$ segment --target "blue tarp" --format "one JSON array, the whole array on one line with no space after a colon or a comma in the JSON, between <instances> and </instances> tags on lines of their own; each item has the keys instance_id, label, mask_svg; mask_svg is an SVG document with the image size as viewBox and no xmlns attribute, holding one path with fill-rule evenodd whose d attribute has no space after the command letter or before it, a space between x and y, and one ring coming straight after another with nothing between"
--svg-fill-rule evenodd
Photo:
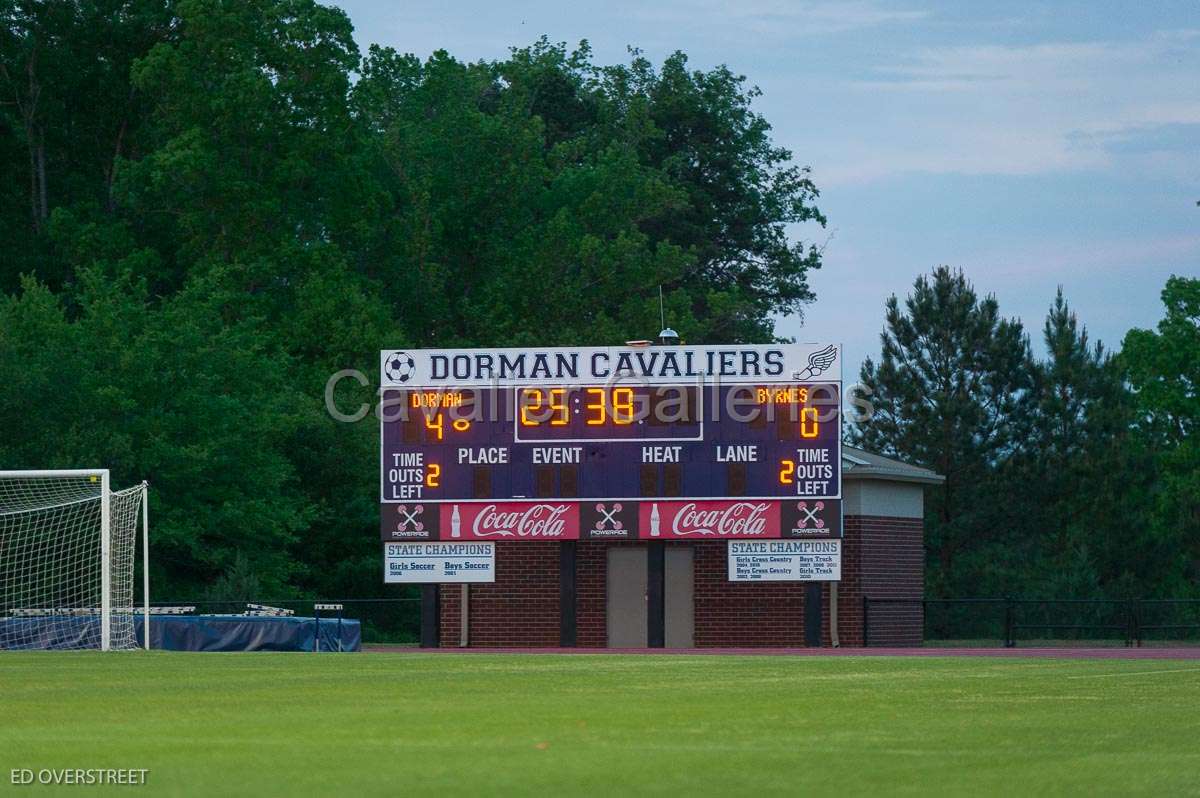
<instances>
[{"instance_id":1,"label":"blue tarp","mask_svg":"<svg viewBox=\"0 0 1200 798\"><path fill-rule=\"evenodd\" d=\"M16 617L0 619L0 650L41 649L54 649L100 648L100 618L93 616L78 617L66 616L34 616L30 617Z\"/></svg>"},{"instance_id":2,"label":"blue tarp","mask_svg":"<svg viewBox=\"0 0 1200 798\"><path fill-rule=\"evenodd\" d=\"M151 616L151 648L181 651L313 651L317 622L313 617L288 617L220 615L174 616ZM0 649L63 649L83 646L98 647L99 621L97 617L56 617L0 618ZM321 617L320 622L320 651L361 651L361 627L358 620ZM135 634L138 641L143 640L143 617L135 616Z\"/></svg>"}]
</instances>

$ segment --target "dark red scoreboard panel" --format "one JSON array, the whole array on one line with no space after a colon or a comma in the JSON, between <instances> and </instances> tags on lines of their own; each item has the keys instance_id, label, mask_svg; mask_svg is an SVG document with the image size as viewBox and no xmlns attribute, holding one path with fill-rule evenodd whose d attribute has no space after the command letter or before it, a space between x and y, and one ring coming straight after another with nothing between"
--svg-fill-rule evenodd
<instances>
[{"instance_id":1,"label":"dark red scoreboard panel","mask_svg":"<svg viewBox=\"0 0 1200 798\"><path fill-rule=\"evenodd\" d=\"M840 536L840 352L831 345L787 345L774 347L686 347L637 351L628 349L471 350L383 352L381 492L383 540L678 539ZM481 356L485 364L502 364L480 373Z\"/></svg>"}]
</instances>

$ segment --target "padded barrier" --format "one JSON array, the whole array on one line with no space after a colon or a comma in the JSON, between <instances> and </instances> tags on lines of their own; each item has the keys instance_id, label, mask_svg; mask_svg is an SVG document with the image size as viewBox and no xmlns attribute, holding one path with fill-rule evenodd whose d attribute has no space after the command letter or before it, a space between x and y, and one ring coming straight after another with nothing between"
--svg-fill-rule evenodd
<instances>
[{"instance_id":1,"label":"padded barrier","mask_svg":"<svg viewBox=\"0 0 1200 798\"><path fill-rule=\"evenodd\" d=\"M151 616L151 649L189 651L313 651L317 622L313 617L215 615ZM99 618L51 616L0 619L0 649L63 649L79 647L85 641L94 643L99 638ZM361 624L356 619L339 619L322 617L320 621L320 652L361 651ZM143 640L143 616L135 617L135 638Z\"/></svg>"}]
</instances>

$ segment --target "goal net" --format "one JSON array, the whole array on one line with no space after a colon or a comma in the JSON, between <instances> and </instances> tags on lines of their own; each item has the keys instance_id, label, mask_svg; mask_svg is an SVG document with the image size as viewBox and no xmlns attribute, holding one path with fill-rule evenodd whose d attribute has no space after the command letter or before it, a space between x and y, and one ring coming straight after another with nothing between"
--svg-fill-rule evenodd
<instances>
[{"instance_id":1,"label":"goal net","mask_svg":"<svg viewBox=\"0 0 1200 798\"><path fill-rule=\"evenodd\" d=\"M108 471L0 471L0 649L133 649L138 647L135 620L134 562L146 495L146 483L117 492L110 489Z\"/></svg>"}]
</instances>

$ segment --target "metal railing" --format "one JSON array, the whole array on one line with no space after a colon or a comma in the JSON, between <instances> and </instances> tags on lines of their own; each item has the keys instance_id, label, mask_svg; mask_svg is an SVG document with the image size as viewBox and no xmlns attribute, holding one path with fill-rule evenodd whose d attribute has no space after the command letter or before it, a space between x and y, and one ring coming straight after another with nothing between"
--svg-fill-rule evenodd
<instances>
[{"instance_id":1,"label":"metal railing","mask_svg":"<svg viewBox=\"0 0 1200 798\"><path fill-rule=\"evenodd\" d=\"M1120 645L1200 645L1200 599L1043 599L1003 598L920 599L864 596L862 605L863 639L866 646L906 645L1015 646Z\"/></svg>"},{"instance_id":2,"label":"metal railing","mask_svg":"<svg viewBox=\"0 0 1200 798\"><path fill-rule=\"evenodd\" d=\"M244 600L215 600L154 601L150 608L186 605L195 608L191 614L200 615L242 615L251 604L292 611L297 616L330 619L351 619L359 621L364 645L416 645L420 638L420 608L421 600L419 596L400 597L313 599L270 599L252 598ZM331 605L342 605L340 610L330 609Z\"/></svg>"}]
</instances>

